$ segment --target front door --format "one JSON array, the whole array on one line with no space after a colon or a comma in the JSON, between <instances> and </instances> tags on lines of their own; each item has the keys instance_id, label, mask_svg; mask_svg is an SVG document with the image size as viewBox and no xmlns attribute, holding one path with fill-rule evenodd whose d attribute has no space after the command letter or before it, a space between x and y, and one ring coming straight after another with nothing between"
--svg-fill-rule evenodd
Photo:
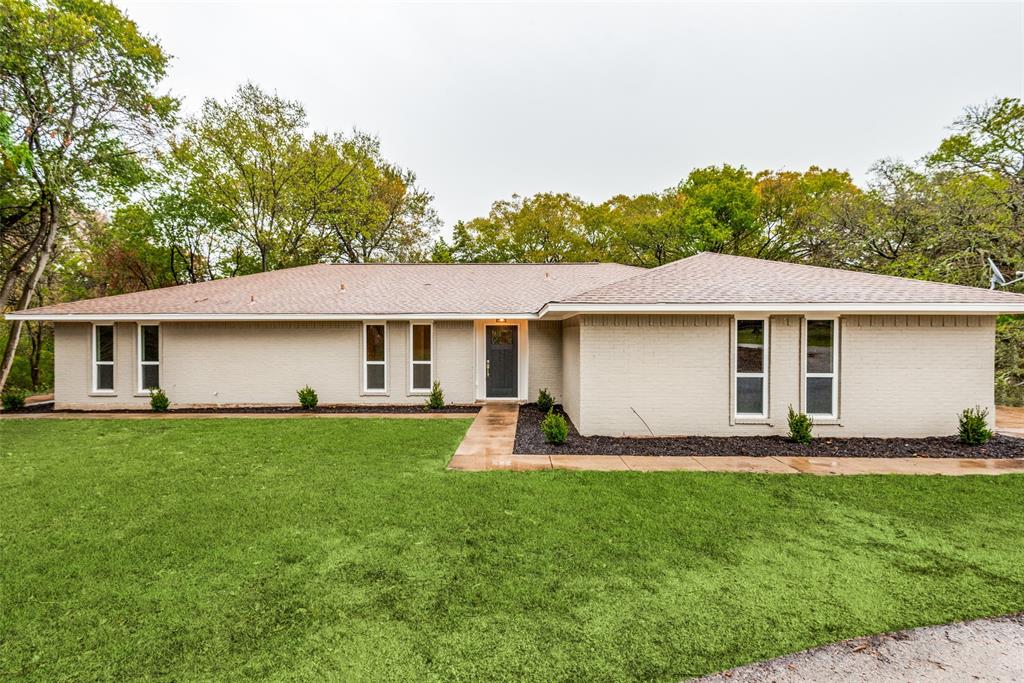
<instances>
[{"instance_id":1,"label":"front door","mask_svg":"<svg viewBox=\"0 0 1024 683\"><path fill-rule=\"evenodd\" d=\"M516 398L518 394L518 354L517 343L518 327L514 325L498 325L494 326L486 326L486 397L491 398Z\"/></svg>"}]
</instances>

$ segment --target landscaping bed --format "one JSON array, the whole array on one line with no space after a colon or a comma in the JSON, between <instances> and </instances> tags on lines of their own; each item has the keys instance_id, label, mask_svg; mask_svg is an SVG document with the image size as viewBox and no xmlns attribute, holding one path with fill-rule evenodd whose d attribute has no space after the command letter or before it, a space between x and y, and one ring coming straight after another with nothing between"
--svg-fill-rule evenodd
<instances>
[{"instance_id":1,"label":"landscaping bed","mask_svg":"<svg viewBox=\"0 0 1024 683\"><path fill-rule=\"evenodd\" d=\"M474 414L480 411L480 407L475 405L452 405L437 409L425 410L422 405L325 405L307 409L297 406L264 406L189 408L174 408L173 405L166 413L193 414L301 414L370 414L381 413L396 414L443 413L459 413ZM73 414L92 411L70 410L54 410L53 403L43 406L29 405L24 408L2 412L9 413L52 412ZM139 409L123 409L95 411L114 414L128 414L153 413L149 408L140 407Z\"/></svg>"},{"instance_id":2,"label":"landscaping bed","mask_svg":"<svg viewBox=\"0 0 1024 683\"><path fill-rule=\"evenodd\" d=\"M782 436L678 437L634 437L580 436L568 415L569 435L564 445L547 444L538 426L545 414L534 404L528 404L520 407L516 433L514 452L518 454L701 456L743 456L762 457L785 456L828 457L862 457L1005 458L1024 458L1024 439L995 435L986 445L972 446L962 444L956 436L919 438L816 438L809 444L798 444ZM554 411L564 414L560 405Z\"/></svg>"}]
</instances>

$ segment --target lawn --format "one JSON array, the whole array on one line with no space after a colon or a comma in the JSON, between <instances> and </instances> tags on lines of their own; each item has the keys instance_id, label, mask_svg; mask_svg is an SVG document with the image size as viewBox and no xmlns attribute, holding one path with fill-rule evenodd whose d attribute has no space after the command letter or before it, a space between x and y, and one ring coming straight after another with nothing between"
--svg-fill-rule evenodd
<instances>
[{"instance_id":1,"label":"lawn","mask_svg":"<svg viewBox=\"0 0 1024 683\"><path fill-rule=\"evenodd\" d=\"M49 680L135 679L649 680L675 680L859 634L1024 610L1024 477L826 477L700 473L448 472L443 467L469 423L464 420L150 420L0 421L0 676Z\"/></svg>"}]
</instances>

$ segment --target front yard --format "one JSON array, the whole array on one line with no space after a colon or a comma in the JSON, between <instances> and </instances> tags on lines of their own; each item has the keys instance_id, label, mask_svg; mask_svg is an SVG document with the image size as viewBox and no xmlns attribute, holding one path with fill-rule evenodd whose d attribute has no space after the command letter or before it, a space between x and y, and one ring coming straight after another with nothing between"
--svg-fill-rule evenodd
<instances>
[{"instance_id":1,"label":"front yard","mask_svg":"<svg viewBox=\"0 0 1024 683\"><path fill-rule=\"evenodd\" d=\"M0 422L0 677L64 680L142 678L428 680L679 679L852 636L1024 610L1024 477L830 477L695 473L506 472L456 473L444 469L469 420L268 419L157 421L22 420Z\"/></svg>"}]
</instances>

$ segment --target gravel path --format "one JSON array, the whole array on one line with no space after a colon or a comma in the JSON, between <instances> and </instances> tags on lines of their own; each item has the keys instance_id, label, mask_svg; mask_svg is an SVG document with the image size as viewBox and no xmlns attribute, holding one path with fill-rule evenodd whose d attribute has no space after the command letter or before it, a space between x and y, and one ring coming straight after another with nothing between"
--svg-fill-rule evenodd
<instances>
[{"instance_id":1,"label":"gravel path","mask_svg":"<svg viewBox=\"0 0 1024 683\"><path fill-rule=\"evenodd\" d=\"M1024 680L1024 613L1011 616L923 628L850 640L730 670L696 680L706 683L730 683L770 681L780 683L811 681L901 683L906 681L939 682L967 681L1006 682Z\"/></svg>"}]
</instances>

